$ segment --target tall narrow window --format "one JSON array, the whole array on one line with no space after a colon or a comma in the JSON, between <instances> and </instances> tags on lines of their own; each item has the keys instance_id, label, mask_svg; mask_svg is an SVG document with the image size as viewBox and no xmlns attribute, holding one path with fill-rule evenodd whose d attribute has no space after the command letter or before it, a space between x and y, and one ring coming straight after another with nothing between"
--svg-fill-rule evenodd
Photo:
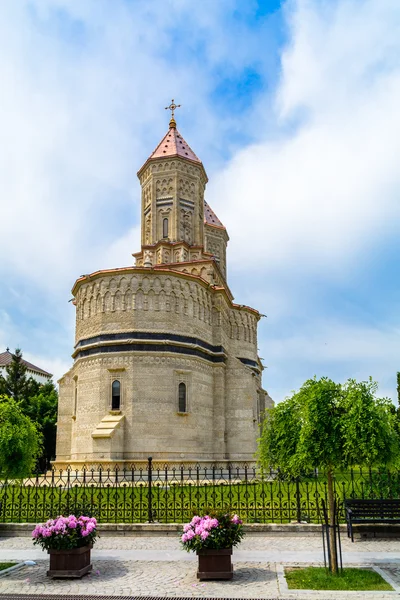
<instances>
[{"instance_id":1,"label":"tall narrow window","mask_svg":"<svg viewBox=\"0 0 400 600\"><path fill-rule=\"evenodd\" d=\"M114 410L119 410L120 408L120 398L121 386L120 381L116 380L115 379L112 383L112 396L111 409Z\"/></svg>"},{"instance_id":2,"label":"tall narrow window","mask_svg":"<svg viewBox=\"0 0 400 600\"><path fill-rule=\"evenodd\" d=\"M185 383L181 382L182 383L179 383L178 391L179 405L179 412L183 413L187 412L187 408L186 403L187 405L186 398L186 387Z\"/></svg>"},{"instance_id":3,"label":"tall narrow window","mask_svg":"<svg viewBox=\"0 0 400 600\"><path fill-rule=\"evenodd\" d=\"M164 238L168 238L168 218L164 218L163 221L163 236Z\"/></svg>"},{"instance_id":4,"label":"tall narrow window","mask_svg":"<svg viewBox=\"0 0 400 600\"><path fill-rule=\"evenodd\" d=\"M78 385L77 378L75 378L75 382L74 397L74 402L73 417L76 418L77 411L78 395Z\"/></svg>"}]
</instances>

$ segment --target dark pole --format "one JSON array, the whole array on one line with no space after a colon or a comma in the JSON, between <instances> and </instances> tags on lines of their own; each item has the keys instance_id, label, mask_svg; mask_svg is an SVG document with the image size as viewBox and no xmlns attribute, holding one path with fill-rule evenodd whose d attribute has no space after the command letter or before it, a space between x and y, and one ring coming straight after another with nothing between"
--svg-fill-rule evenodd
<instances>
[{"instance_id":1,"label":"dark pole","mask_svg":"<svg viewBox=\"0 0 400 600\"><path fill-rule=\"evenodd\" d=\"M148 457L148 522L151 523L153 522L152 509L152 457Z\"/></svg>"},{"instance_id":2,"label":"dark pole","mask_svg":"<svg viewBox=\"0 0 400 600\"><path fill-rule=\"evenodd\" d=\"M296 477L296 504L297 522L300 523L301 521L301 501L300 492L299 477Z\"/></svg>"}]
</instances>

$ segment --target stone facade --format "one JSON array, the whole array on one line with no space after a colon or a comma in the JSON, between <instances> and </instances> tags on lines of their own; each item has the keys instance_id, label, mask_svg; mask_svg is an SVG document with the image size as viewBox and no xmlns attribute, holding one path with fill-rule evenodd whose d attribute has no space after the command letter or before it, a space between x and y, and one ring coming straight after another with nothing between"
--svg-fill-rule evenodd
<instances>
[{"instance_id":1,"label":"stone facade","mask_svg":"<svg viewBox=\"0 0 400 600\"><path fill-rule=\"evenodd\" d=\"M171 120L169 132L138 173L142 189L142 249L135 256L136 266L98 272L79 278L72 289L76 311L76 331L73 367L60 381L56 468L67 465L122 464L145 460L150 454L155 460L184 462L203 461L253 461L261 412L271 400L261 385L262 366L257 353L257 326L260 315L255 309L235 304L226 282L226 246L229 238L222 224L204 201L204 193L207 177L202 164L177 131L175 122Z\"/></svg>"}]
</instances>

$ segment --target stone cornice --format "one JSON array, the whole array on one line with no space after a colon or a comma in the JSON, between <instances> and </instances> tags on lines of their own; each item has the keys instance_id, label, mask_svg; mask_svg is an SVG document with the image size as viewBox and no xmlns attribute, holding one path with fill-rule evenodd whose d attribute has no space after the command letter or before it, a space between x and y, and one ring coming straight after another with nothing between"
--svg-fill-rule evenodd
<instances>
[{"instance_id":1,"label":"stone cornice","mask_svg":"<svg viewBox=\"0 0 400 600\"><path fill-rule=\"evenodd\" d=\"M108 355L112 352L122 352L143 353L155 351L159 354L164 353L178 354L181 356L193 356L214 362L225 362L227 357L225 350L215 351L208 350L199 344L187 343L165 339L166 340L148 340L138 339L133 335L131 339L110 341L106 340L100 342L88 344L82 347L78 347L72 354L72 358L83 357L104 352Z\"/></svg>"},{"instance_id":2,"label":"stone cornice","mask_svg":"<svg viewBox=\"0 0 400 600\"><path fill-rule=\"evenodd\" d=\"M182 157L177 154L166 157L157 157L155 158L149 157L137 173L137 177L140 179L143 173L147 167L151 164L158 163L164 164L171 163L172 161L176 161L183 164L188 163L197 168L203 173L205 179L205 183L209 182L208 181L208 177L204 167L202 163L191 159Z\"/></svg>"},{"instance_id":3,"label":"stone cornice","mask_svg":"<svg viewBox=\"0 0 400 600\"><path fill-rule=\"evenodd\" d=\"M152 267L137 267L133 266L103 270L100 270L84 276L76 280L71 292L75 298L78 291L82 284L92 282L102 277L107 276L130 274L134 275L139 274L146 275L160 273L168 273L182 279L194 281L202 285L202 287L209 290L213 293L223 295L228 304L234 309L247 311L261 319L259 311L245 305L240 305L233 302L233 296L228 287L212 285L205 280L200 276L173 269L168 265L159 265ZM219 268L215 261L210 261L217 270Z\"/></svg>"}]
</instances>

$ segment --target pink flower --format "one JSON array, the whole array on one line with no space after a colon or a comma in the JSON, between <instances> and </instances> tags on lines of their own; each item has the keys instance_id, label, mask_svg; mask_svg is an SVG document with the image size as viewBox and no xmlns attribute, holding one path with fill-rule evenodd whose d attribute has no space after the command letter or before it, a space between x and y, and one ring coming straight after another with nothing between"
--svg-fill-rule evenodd
<instances>
[{"instance_id":1,"label":"pink flower","mask_svg":"<svg viewBox=\"0 0 400 600\"><path fill-rule=\"evenodd\" d=\"M191 522L191 525L195 525L201 521L201 518L198 516L194 516Z\"/></svg>"},{"instance_id":2,"label":"pink flower","mask_svg":"<svg viewBox=\"0 0 400 600\"><path fill-rule=\"evenodd\" d=\"M210 522L211 524L211 528L217 528L219 525L219 523L217 519L215 517L213 520L212 518Z\"/></svg>"},{"instance_id":3,"label":"pink flower","mask_svg":"<svg viewBox=\"0 0 400 600\"><path fill-rule=\"evenodd\" d=\"M200 536L202 540L208 539L206 538L209 536L209 532L205 530L201 533L201 535Z\"/></svg>"},{"instance_id":4,"label":"pink flower","mask_svg":"<svg viewBox=\"0 0 400 600\"><path fill-rule=\"evenodd\" d=\"M182 542L184 543L188 541L188 539L187 534L183 534L181 538Z\"/></svg>"},{"instance_id":5,"label":"pink flower","mask_svg":"<svg viewBox=\"0 0 400 600\"><path fill-rule=\"evenodd\" d=\"M196 525L195 530L195 534L198 535L202 535L200 534L204 531L204 527L202 523Z\"/></svg>"},{"instance_id":6,"label":"pink flower","mask_svg":"<svg viewBox=\"0 0 400 600\"><path fill-rule=\"evenodd\" d=\"M235 514L235 516L234 514L231 520L234 524L242 524L242 520L238 517L239 516Z\"/></svg>"},{"instance_id":7,"label":"pink flower","mask_svg":"<svg viewBox=\"0 0 400 600\"><path fill-rule=\"evenodd\" d=\"M183 528L184 533L185 532L189 532L187 531L191 530L191 524L185 524Z\"/></svg>"},{"instance_id":8,"label":"pink flower","mask_svg":"<svg viewBox=\"0 0 400 600\"><path fill-rule=\"evenodd\" d=\"M76 528L78 524L78 520L77 519L74 515L70 515L67 520L67 524L69 528L74 529Z\"/></svg>"},{"instance_id":9,"label":"pink flower","mask_svg":"<svg viewBox=\"0 0 400 600\"><path fill-rule=\"evenodd\" d=\"M192 529L190 530L186 533L186 535L187 539L189 540L193 538L194 536L195 538L195 533Z\"/></svg>"},{"instance_id":10,"label":"pink flower","mask_svg":"<svg viewBox=\"0 0 400 600\"><path fill-rule=\"evenodd\" d=\"M216 519L207 518L204 523L204 529L208 531L209 531L213 528L218 527L218 520Z\"/></svg>"},{"instance_id":11,"label":"pink flower","mask_svg":"<svg viewBox=\"0 0 400 600\"><path fill-rule=\"evenodd\" d=\"M46 538L51 537L52 533L52 531L49 527L48 529L44 529L42 533L42 536Z\"/></svg>"},{"instance_id":12,"label":"pink flower","mask_svg":"<svg viewBox=\"0 0 400 600\"><path fill-rule=\"evenodd\" d=\"M36 539L39 538L42 533L42 529L41 525L37 525L33 531L32 533L32 537Z\"/></svg>"}]
</instances>

